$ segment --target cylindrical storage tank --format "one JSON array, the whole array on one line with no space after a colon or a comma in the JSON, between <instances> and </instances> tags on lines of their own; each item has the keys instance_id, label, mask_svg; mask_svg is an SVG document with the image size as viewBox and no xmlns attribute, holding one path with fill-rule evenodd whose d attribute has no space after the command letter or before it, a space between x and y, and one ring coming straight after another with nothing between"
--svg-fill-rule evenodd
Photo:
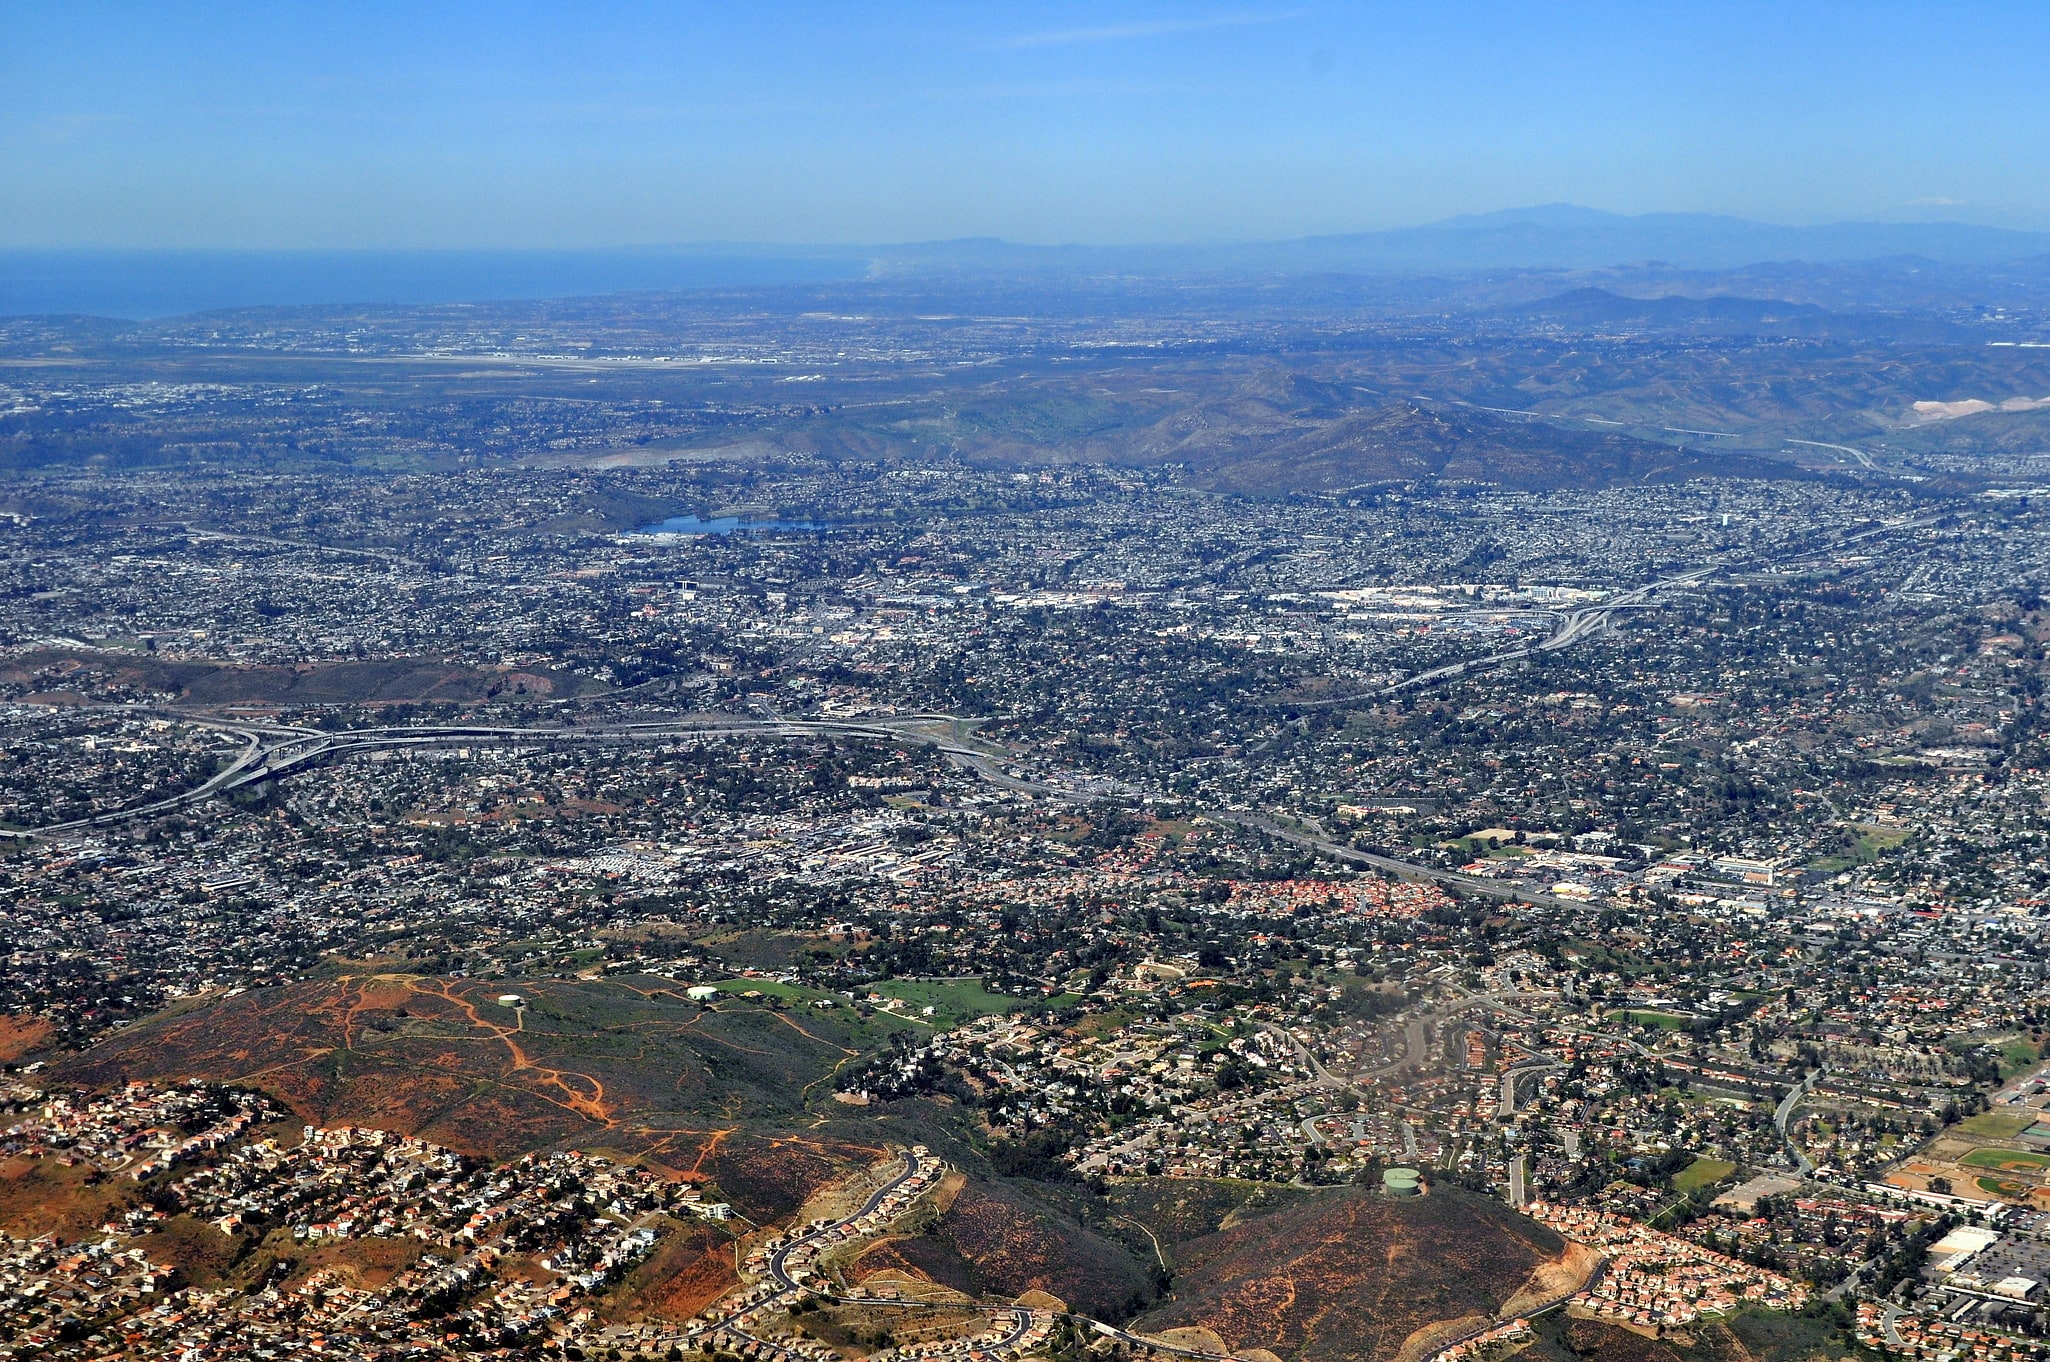
<instances>
[{"instance_id":1,"label":"cylindrical storage tank","mask_svg":"<svg viewBox=\"0 0 2050 1362\"><path fill-rule=\"evenodd\" d=\"M1382 1177L1383 1190L1388 1195L1395 1197L1414 1197L1420 1193L1420 1175L1415 1169L1396 1167L1385 1170Z\"/></svg>"}]
</instances>

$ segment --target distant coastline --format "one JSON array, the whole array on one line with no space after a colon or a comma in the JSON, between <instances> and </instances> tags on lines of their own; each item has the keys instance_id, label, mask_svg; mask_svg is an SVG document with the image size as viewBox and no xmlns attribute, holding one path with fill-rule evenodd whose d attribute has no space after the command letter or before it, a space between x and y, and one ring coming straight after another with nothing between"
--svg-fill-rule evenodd
<instances>
[{"instance_id":1,"label":"distant coastline","mask_svg":"<svg viewBox=\"0 0 2050 1362\"><path fill-rule=\"evenodd\" d=\"M1730 269L1767 263L1891 262L1891 267L2004 268L2018 262L2034 274L2050 256L2050 234L1959 222L1852 222L1788 226L1719 215L1678 213L1623 215L1557 204L1458 217L1415 227L1280 240L1201 244L1049 245L984 238L874 245L707 243L661 247L536 250L147 250L0 249L0 316L77 314L139 320L234 308L458 304L655 291L757 288L925 278L959 283L966 278L1075 282L1421 274L1533 269L1586 269L1655 264L1658 269Z\"/></svg>"}]
</instances>

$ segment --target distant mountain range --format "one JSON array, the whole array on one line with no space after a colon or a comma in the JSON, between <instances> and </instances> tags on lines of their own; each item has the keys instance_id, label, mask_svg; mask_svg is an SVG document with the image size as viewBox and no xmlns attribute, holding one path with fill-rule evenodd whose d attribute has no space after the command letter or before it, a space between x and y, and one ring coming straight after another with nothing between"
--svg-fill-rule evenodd
<instances>
[{"instance_id":1,"label":"distant mountain range","mask_svg":"<svg viewBox=\"0 0 2050 1362\"><path fill-rule=\"evenodd\" d=\"M1813 304L1776 299L1736 296L1695 297L1673 294L1650 297L1629 296L1598 287L1582 287L1522 306L1497 310L1499 316L1570 330L1748 337L1794 337L1855 342L1984 340L1962 327L1935 316L1867 311L1844 313Z\"/></svg>"},{"instance_id":2,"label":"distant mountain range","mask_svg":"<svg viewBox=\"0 0 2050 1362\"><path fill-rule=\"evenodd\" d=\"M2050 234L1958 223L1851 222L1809 226L1787 226L1709 214L1617 215L1563 204L1455 218L1419 228L1313 239L1291 244L1307 252L1381 263L1383 268L1578 268L1652 261L1693 268L1730 268L1767 261L1836 262L1910 255L1948 264L1988 264L2050 254Z\"/></svg>"},{"instance_id":3,"label":"distant mountain range","mask_svg":"<svg viewBox=\"0 0 2050 1362\"><path fill-rule=\"evenodd\" d=\"M764 246L727 243L669 248L550 251L0 251L0 315L61 314L149 317L240 307L316 304L428 304L661 290L839 284L857 281L1019 276L1050 282L1082 277L1268 276L1464 274L1492 270L1585 269L1653 263L1679 269L1728 269L1768 262L1886 261L1909 273L1922 265L1986 267L2039 259L2050 270L2050 234L1958 223L1857 222L1791 227L1707 214L1618 215L1563 204L1459 217L1414 228L1224 245L1044 246L975 239L877 246Z\"/></svg>"},{"instance_id":4,"label":"distant mountain range","mask_svg":"<svg viewBox=\"0 0 2050 1362\"><path fill-rule=\"evenodd\" d=\"M1986 265L2050 254L2050 234L1958 223L1857 222L1791 227L1710 214L1619 215L1565 204L1456 217L1414 228L1223 246L1109 247L1034 247L987 239L880 248L871 254L881 269L1025 269L1315 273L1454 272L1502 268L1572 269L1652 262L1687 268L1723 269L1769 261L1835 262L1912 256L1943 264Z\"/></svg>"}]
</instances>

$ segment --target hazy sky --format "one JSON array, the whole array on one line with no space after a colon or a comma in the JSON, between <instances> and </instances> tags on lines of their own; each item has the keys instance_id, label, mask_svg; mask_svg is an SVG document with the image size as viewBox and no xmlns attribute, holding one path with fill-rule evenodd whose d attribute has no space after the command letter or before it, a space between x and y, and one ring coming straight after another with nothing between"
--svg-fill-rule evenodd
<instances>
[{"instance_id":1,"label":"hazy sky","mask_svg":"<svg viewBox=\"0 0 2050 1362\"><path fill-rule=\"evenodd\" d=\"M1352 231L1564 200L1622 212L1701 209L1787 221L1926 215L2050 227L2050 4L1684 4L1088 4L570 4L127 4L0 2L0 246L590 246L714 241L883 242L984 235L1039 242L1211 241Z\"/></svg>"}]
</instances>

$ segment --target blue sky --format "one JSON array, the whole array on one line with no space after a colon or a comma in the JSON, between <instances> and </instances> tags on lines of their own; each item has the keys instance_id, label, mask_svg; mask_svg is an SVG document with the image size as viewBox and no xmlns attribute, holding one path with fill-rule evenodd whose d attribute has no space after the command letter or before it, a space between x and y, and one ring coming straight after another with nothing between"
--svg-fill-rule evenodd
<instances>
[{"instance_id":1,"label":"blue sky","mask_svg":"<svg viewBox=\"0 0 2050 1362\"><path fill-rule=\"evenodd\" d=\"M1709 210L1790 222L1917 215L2050 228L2049 4L1724 4L916 4L350 4L0 3L0 246L239 247L575 247L722 241L863 243L990 235L1035 242L1222 241L1364 230L1560 200L1621 212Z\"/></svg>"}]
</instances>

